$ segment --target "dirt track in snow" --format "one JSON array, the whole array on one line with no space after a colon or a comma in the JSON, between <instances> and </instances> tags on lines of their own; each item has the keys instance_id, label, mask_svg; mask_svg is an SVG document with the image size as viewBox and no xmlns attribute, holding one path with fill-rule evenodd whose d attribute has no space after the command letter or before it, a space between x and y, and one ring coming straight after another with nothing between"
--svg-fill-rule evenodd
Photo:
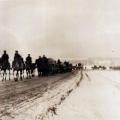
<instances>
[{"instance_id":1,"label":"dirt track in snow","mask_svg":"<svg viewBox=\"0 0 120 120\"><path fill-rule=\"evenodd\" d=\"M12 81L0 82L0 118L7 115L8 116L10 116L9 109L14 108L12 109L18 110L25 106L25 104L31 103L37 99L43 96L43 94L50 90L54 89L62 84L64 84L65 81L71 80L71 78L75 77L77 73L78 72L72 72L74 73L69 73L63 74L52 76L40 78L36 77L30 80L26 80L16 82ZM13 110L12 112L14 112Z\"/></svg>"}]
</instances>

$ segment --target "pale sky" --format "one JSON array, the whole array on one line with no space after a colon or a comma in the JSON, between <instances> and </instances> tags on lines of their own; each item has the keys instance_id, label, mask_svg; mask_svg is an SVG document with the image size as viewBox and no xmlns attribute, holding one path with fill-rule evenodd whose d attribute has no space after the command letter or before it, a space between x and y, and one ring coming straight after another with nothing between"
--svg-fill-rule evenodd
<instances>
[{"instance_id":1,"label":"pale sky","mask_svg":"<svg viewBox=\"0 0 120 120\"><path fill-rule=\"evenodd\" d=\"M15 49L19 50L22 55L25 56L30 52L34 58L40 55L46 54L47 56L57 58L75 58L100 57L120 57L120 0L0 0L0 55L4 49L8 49L7 50L10 55L13 55Z\"/></svg>"}]
</instances>

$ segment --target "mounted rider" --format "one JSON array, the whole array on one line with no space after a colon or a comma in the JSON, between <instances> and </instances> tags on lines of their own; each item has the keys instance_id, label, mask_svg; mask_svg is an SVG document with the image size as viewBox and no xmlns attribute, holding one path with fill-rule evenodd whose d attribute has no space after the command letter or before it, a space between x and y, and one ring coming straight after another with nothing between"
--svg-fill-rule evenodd
<instances>
[{"instance_id":1,"label":"mounted rider","mask_svg":"<svg viewBox=\"0 0 120 120\"><path fill-rule=\"evenodd\" d=\"M42 61L43 72L43 76L48 76L49 71L49 67L48 58L44 55L43 54Z\"/></svg>"},{"instance_id":2,"label":"mounted rider","mask_svg":"<svg viewBox=\"0 0 120 120\"><path fill-rule=\"evenodd\" d=\"M58 59L57 64L60 65L62 64L60 63L62 63L60 59Z\"/></svg>"},{"instance_id":3,"label":"mounted rider","mask_svg":"<svg viewBox=\"0 0 120 120\"><path fill-rule=\"evenodd\" d=\"M21 61L22 59L22 58L18 51L16 49L14 57L14 61Z\"/></svg>"},{"instance_id":4,"label":"mounted rider","mask_svg":"<svg viewBox=\"0 0 120 120\"><path fill-rule=\"evenodd\" d=\"M26 79L31 78L32 72L32 58L29 53L27 57L26 56L25 66L27 77L28 78Z\"/></svg>"},{"instance_id":5,"label":"mounted rider","mask_svg":"<svg viewBox=\"0 0 120 120\"><path fill-rule=\"evenodd\" d=\"M28 56L27 55L25 63L26 67L26 70L29 72L31 72L32 64L32 58L29 53Z\"/></svg>"},{"instance_id":6,"label":"mounted rider","mask_svg":"<svg viewBox=\"0 0 120 120\"><path fill-rule=\"evenodd\" d=\"M63 72L63 67L62 63L60 59L57 60L58 72L61 73Z\"/></svg>"},{"instance_id":7,"label":"mounted rider","mask_svg":"<svg viewBox=\"0 0 120 120\"><path fill-rule=\"evenodd\" d=\"M1 58L1 62L4 63L2 62L9 63L9 56L6 51L5 49L4 52Z\"/></svg>"},{"instance_id":8,"label":"mounted rider","mask_svg":"<svg viewBox=\"0 0 120 120\"><path fill-rule=\"evenodd\" d=\"M30 54L28 54L28 56L26 58L26 63L30 64L31 66L32 64L32 58Z\"/></svg>"},{"instance_id":9,"label":"mounted rider","mask_svg":"<svg viewBox=\"0 0 120 120\"><path fill-rule=\"evenodd\" d=\"M20 69L21 64L23 63L23 59L17 50L15 52L14 59L12 65L13 69L14 68Z\"/></svg>"},{"instance_id":10,"label":"mounted rider","mask_svg":"<svg viewBox=\"0 0 120 120\"><path fill-rule=\"evenodd\" d=\"M43 66L42 64L43 62L42 57L40 55L39 57L35 62L37 69L39 78L41 75L42 77L43 68L42 70Z\"/></svg>"},{"instance_id":11,"label":"mounted rider","mask_svg":"<svg viewBox=\"0 0 120 120\"><path fill-rule=\"evenodd\" d=\"M1 58L1 63L2 69L5 68L7 68L9 64L9 56L6 51L5 49L4 52Z\"/></svg>"}]
</instances>

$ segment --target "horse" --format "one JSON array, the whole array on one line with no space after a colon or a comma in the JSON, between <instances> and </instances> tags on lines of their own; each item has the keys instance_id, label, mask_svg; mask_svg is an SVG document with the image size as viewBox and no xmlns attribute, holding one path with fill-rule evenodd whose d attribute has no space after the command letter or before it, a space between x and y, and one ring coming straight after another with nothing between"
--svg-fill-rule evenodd
<instances>
[{"instance_id":1,"label":"horse","mask_svg":"<svg viewBox=\"0 0 120 120\"><path fill-rule=\"evenodd\" d=\"M32 63L31 66L31 74L33 78L35 75L36 63Z\"/></svg>"},{"instance_id":2,"label":"horse","mask_svg":"<svg viewBox=\"0 0 120 120\"><path fill-rule=\"evenodd\" d=\"M57 65L55 60L51 58L48 58L48 66L49 72L48 70L49 74L53 75L57 73L58 69L57 70Z\"/></svg>"},{"instance_id":3,"label":"horse","mask_svg":"<svg viewBox=\"0 0 120 120\"><path fill-rule=\"evenodd\" d=\"M30 62L26 61L25 63L25 67L27 76L27 79L31 79L32 75L32 64Z\"/></svg>"},{"instance_id":4,"label":"horse","mask_svg":"<svg viewBox=\"0 0 120 120\"><path fill-rule=\"evenodd\" d=\"M67 72L72 72L72 67L73 67L71 63L67 62L65 63L66 71Z\"/></svg>"},{"instance_id":5,"label":"horse","mask_svg":"<svg viewBox=\"0 0 120 120\"><path fill-rule=\"evenodd\" d=\"M35 64L36 64L37 69L38 73L38 77L43 76L41 77L45 76L48 76L49 72L49 59L45 57L41 58L41 57L37 59Z\"/></svg>"},{"instance_id":6,"label":"horse","mask_svg":"<svg viewBox=\"0 0 120 120\"><path fill-rule=\"evenodd\" d=\"M65 71L65 66L62 62L61 64L58 64L58 67L59 71L58 69L59 73L64 73Z\"/></svg>"},{"instance_id":7,"label":"horse","mask_svg":"<svg viewBox=\"0 0 120 120\"><path fill-rule=\"evenodd\" d=\"M9 61L5 61L1 63L1 71L3 71L3 77L2 81L6 80L4 81L6 81L7 75L7 69L9 72L9 81L10 79L10 73L11 67Z\"/></svg>"},{"instance_id":8,"label":"horse","mask_svg":"<svg viewBox=\"0 0 120 120\"><path fill-rule=\"evenodd\" d=\"M16 76L14 77L15 81L18 81L19 78L22 80L24 76L24 73L25 65L23 60L14 60L12 63L13 73L13 77L14 75L15 70L16 72Z\"/></svg>"},{"instance_id":9,"label":"horse","mask_svg":"<svg viewBox=\"0 0 120 120\"><path fill-rule=\"evenodd\" d=\"M38 75L38 77L43 76L43 66L42 68L43 64L42 66L43 60L40 56L38 59L36 59L35 65L37 69Z\"/></svg>"}]
</instances>

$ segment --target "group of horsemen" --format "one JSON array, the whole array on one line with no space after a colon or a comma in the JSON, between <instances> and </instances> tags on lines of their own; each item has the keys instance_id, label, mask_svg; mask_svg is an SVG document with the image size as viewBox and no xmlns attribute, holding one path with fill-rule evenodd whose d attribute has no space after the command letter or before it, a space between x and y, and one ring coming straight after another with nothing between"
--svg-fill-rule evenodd
<instances>
[{"instance_id":1,"label":"group of horsemen","mask_svg":"<svg viewBox=\"0 0 120 120\"><path fill-rule=\"evenodd\" d=\"M16 74L15 78L17 81L19 77L22 81L22 79L24 75L24 70L26 70L27 78L32 78L30 77L34 76L35 70L37 68L38 75L39 77L42 76L48 76L50 74L62 73L67 72L71 72L72 70L72 64L69 64L71 63L65 61L65 62L62 63L59 58L58 61L56 61L52 59L47 58L44 54L42 58L40 55L38 59L36 59L35 63L32 62L32 58L30 54L28 54L28 57L27 55L25 62L24 60L22 56L21 56L17 50L15 52L14 59L12 63L12 67L10 64L9 60L9 56L6 51L5 49L4 52L0 59L0 70L3 71L3 79L5 79L6 81L7 69L9 72L9 76L10 76L10 72L11 68L13 71L13 75L16 70ZM8 78L10 79L10 77Z\"/></svg>"}]
</instances>

